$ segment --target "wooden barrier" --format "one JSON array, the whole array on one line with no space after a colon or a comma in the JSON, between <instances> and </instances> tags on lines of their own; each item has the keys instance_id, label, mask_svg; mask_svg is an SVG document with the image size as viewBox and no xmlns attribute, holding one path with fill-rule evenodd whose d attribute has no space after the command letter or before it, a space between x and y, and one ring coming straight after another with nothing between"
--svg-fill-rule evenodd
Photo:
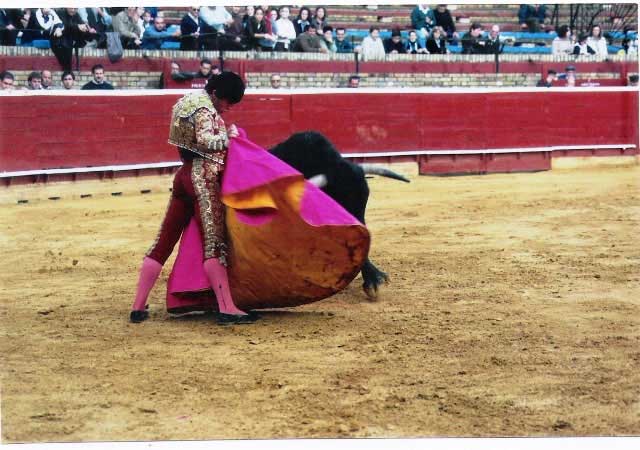
<instances>
[{"instance_id":1,"label":"wooden barrier","mask_svg":"<svg viewBox=\"0 0 640 450\"><path fill-rule=\"evenodd\" d=\"M287 138L294 131L317 130L325 134L344 154L356 154L361 158L399 155L410 151L415 160L422 156L421 165L424 173L430 173L431 167L439 173L478 171L542 170L549 167L548 156L534 153L565 149L563 157L592 149L591 155L638 154L638 91L630 88L459 90L334 90L256 91L247 93L244 100L225 116L226 123L235 123L247 130L251 139L263 146L268 147ZM0 173L49 169L158 163L178 160L177 153L167 142L168 129L171 107L184 92L168 91L134 91L54 93L22 91L0 97ZM457 151L468 151L465 155L454 156Z\"/></svg>"}]
</instances>

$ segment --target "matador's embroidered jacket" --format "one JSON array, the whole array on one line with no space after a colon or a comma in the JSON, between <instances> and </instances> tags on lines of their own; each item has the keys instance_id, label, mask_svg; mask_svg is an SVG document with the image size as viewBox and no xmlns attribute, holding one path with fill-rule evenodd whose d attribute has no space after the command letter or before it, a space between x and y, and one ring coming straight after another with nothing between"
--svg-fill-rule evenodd
<instances>
[{"instance_id":1,"label":"matador's embroidered jacket","mask_svg":"<svg viewBox=\"0 0 640 450\"><path fill-rule=\"evenodd\" d=\"M224 163L227 148L229 143L225 125L221 117L215 109L210 97L205 90L187 94L173 106L169 138L169 143L190 151L208 160L216 162L221 167Z\"/></svg>"}]
</instances>

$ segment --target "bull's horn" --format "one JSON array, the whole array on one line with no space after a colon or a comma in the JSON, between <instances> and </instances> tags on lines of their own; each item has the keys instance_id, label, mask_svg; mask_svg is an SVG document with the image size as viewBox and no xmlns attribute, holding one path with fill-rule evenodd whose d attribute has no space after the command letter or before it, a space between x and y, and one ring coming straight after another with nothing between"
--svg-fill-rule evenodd
<instances>
[{"instance_id":1,"label":"bull's horn","mask_svg":"<svg viewBox=\"0 0 640 450\"><path fill-rule=\"evenodd\" d=\"M382 167L372 164L359 164L365 173L366 174L370 174L377 175L394 179L402 181L409 183L410 180L401 175L386 168Z\"/></svg>"},{"instance_id":2,"label":"bull's horn","mask_svg":"<svg viewBox=\"0 0 640 450\"><path fill-rule=\"evenodd\" d=\"M324 188L327 184L327 177L323 174L318 174L308 179L309 182L319 188Z\"/></svg>"}]
</instances>

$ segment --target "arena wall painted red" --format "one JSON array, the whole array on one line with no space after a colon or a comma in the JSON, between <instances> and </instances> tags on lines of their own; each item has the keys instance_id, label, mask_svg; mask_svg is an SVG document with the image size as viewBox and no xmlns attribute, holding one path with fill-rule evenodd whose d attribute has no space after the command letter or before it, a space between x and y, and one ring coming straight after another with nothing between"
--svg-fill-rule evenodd
<instances>
[{"instance_id":1,"label":"arena wall painted red","mask_svg":"<svg viewBox=\"0 0 640 450\"><path fill-rule=\"evenodd\" d=\"M627 88L601 88L569 91L544 89L431 92L336 90L318 92L284 91L276 95L266 91L248 93L242 103L227 114L226 121L244 127L253 141L266 148L286 138L293 132L312 129L324 133L344 153L357 153L360 159L372 154L405 152L404 157L419 161L424 173L542 170L549 167L550 153L492 152L488 155L456 155L451 151L585 146L585 149L564 150L560 156L638 154L638 92ZM54 95L23 93L0 98L0 172L76 167L116 165L177 161L177 151L166 142L171 107L181 94L167 91L121 91L116 94L64 94ZM633 149L601 149L589 151L589 146L628 144L635 145ZM426 151L443 153L407 157L406 152Z\"/></svg>"}]
</instances>

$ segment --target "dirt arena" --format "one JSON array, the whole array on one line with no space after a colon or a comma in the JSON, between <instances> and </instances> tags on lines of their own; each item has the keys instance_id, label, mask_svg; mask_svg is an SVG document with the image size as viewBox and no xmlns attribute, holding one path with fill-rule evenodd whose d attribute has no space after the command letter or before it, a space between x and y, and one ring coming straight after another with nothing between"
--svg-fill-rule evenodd
<instances>
[{"instance_id":1,"label":"dirt arena","mask_svg":"<svg viewBox=\"0 0 640 450\"><path fill-rule=\"evenodd\" d=\"M370 180L372 194L368 214L373 240L371 258L392 277L376 303L365 299L359 276L346 291L324 301L294 309L268 311L257 324L220 328L211 316L171 319L163 306L168 267L151 295L151 320L137 325L128 322L140 260L154 237L166 206L170 177L3 189L1 194L1 308L2 442L87 441L316 437L527 436L640 435L640 430L640 166L536 173L442 178L414 176L410 185L378 178ZM152 186L151 194L141 195L139 189ZM28 204L16 204L17 198L31 198ZM92 198L79 198L83 192L94 192Z\"/></svg>"}]
</instances>

